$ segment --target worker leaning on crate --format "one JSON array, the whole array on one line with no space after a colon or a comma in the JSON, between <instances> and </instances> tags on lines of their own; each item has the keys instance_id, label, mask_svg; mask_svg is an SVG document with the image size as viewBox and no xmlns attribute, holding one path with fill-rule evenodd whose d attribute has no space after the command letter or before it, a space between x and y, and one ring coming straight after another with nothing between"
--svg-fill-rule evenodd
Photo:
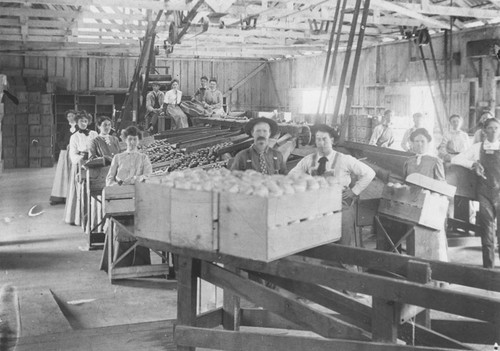
<instances>
[{"instance_id":1,"label":"worker leaning on crate","mask_svg":"<svg viewBox=\"0 0 500 351\"><path fill-rule=\"evenodd\" d=\"M355 232L355 221L356 209L355 204L360 193L368 186L375 176L375 172L370 167L351 156L343 154L333 150L333 137L335 134L335 130L327 125L317 125L315 136L317 151L305 157L291 170L289 174L307 174L321 176L329 176L337 178L339 183L344 187L342 206L342 236L339 243L345 245L354 246ZM351 188L351 175L357 176L357 180Z\"/></svg>"}]
</instances>

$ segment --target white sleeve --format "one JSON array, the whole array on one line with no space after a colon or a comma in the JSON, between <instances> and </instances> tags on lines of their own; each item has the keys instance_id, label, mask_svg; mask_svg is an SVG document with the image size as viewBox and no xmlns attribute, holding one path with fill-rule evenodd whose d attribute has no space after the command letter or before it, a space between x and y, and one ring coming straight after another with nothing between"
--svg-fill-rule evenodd
<instances>
[{"instance_id":1,"label":"white sleeve","mask_svg":"<svg viewBox=\"0 0 500 351\"><path fill-rule=\"evenodd\" d=\"M352 190L354 194L359 195L371 182L375 176L375 172L372 168L360 161L351 156L346 156L346 161L349 171L358 177L357 183L353 186Z\"/></svg>"},{"instance_id":2,"label":"white sleeve","mask_svg":"<svg viewBox=\"0 0 500 351\"><path fill-rule=\"evenodd\" d=\"M309 169L311 165L310 157L305 156L307 157L302 158L296 166L288 172L288 175L294 175L307 174L309 173Z\"/></svg>"},{"instance_id":3,"label":"white sleeve","mask_svg":"<svg viewBox=\"0 0 500 351\"><path fill-rule=\"evenodd\" d=\"M374 128L372 135L369 142L369 145L376 145L377 141L379 138L381 134L381 130L380 125Z\"/></svg>"},{"instance_id":4,"label":"white sleeve","mask_svg":"<svg viewBox=\"0 0 500 351\"><path fill-rule=\"evenodd\" d=\"M451 159L451 163L457 165L470 169L471 169L474 162L478 161L480 156L480 153L481 143L477 143L465 151L457 155Z\"/></svg>"}]
</instances>

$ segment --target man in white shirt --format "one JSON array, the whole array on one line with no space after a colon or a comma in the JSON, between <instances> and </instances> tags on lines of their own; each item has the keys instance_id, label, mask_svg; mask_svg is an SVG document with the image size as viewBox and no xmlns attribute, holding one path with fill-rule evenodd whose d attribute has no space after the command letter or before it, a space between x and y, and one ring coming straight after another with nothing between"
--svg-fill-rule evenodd
<instances>
[{"instance_id":1,"label":"man in white shirt","mask_svg":"<svg viewBox=\"0 0 500 351\"><path fill-rule=\"evenodd\" d=\"M467 150L451 159L451 163L456 164L474 170L477 176L477 199L480 204L477 223L481 229L480 235L481 235L483 259L483 267L488 268L494 268L494 255L495 251L494 242L495 233L499 243L500 241L500 155L500 121L494 118L485 121L483 128L486 138L483 142L477 143Z\"/></svg>"},{"instance_id":2,"label":"man in white shirt","mask_svg":"<svg viewBox=\"0 0 500 351\"><path fill-rule=\"evenodd\" d=\"M318 125L315 134L317 151L303 158L288 174L307 174L323 176L332 176L337 179L340 184L344 189L343 194L342 223L342 237L339 243L345 245L354 246L355 234L355 204L359 195L371 182L375 176L373 169L349 155L346 155L333 150L333 141L334 129L326 125ZM352 187L350 186L352 181L351 175L357 176L357 180Z\"/></svg>"},{"instance_id":3,"label":"man in white shirt","mask_svg":"<svg viewBox=\"0 0 500 351\"><path fill-rule=\"evenodd\" d=\"M394 141L393 132L390 126L393 113L391 110L386 110L382 119L381 124L377 125L374 129L372 135L370 139L369 144L381 147L390 147Z\"/></svg>"},{"instance_id":4,"label":"man in white shirt","mask_svg":"<svg viewBox=\"0 0 500 351\"><path fill-rule=\"evenodd\" d=\"M449 121L450 126L450 130L445 133L438 149L438 156L446 162L450 162L451 158L460 153L470 148L471 143L468 134L461 129L463 122L463 118L459 115L455 114L450 116Z\"/></svg>"}]
</instances>

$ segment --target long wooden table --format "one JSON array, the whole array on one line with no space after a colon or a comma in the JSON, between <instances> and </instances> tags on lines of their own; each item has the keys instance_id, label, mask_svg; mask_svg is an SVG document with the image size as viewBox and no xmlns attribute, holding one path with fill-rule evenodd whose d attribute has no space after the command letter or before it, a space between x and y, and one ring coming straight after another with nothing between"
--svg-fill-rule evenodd
<instances>
[{"instance_id":1,"label":"long wooden table","mask_svg":"<svg viewBox=\"0 0 500 351\"><path fill-rule=\"evenodd\" d=\"M500 273L491 270L376 251L330 244L268 263L212 252L174 246L155 240L141 239L149 247L178 254L178 320L173 332L178 351L191 351L198 347L222 350L332 350L430 350L421 346L431 346L433 350L474 349L467 345L423 326L410 323L409 309L402 307L409 304L442 311L480 320L483 326L485 343L500 337L500 306L500 298L438 288L431 280L443 281L487 290L500 291ZM224 289L224 307L201 314L196 314L198 277ZM341 293L342 289L372 295L374 303L371 307ZM247 330L242 326L251 326L292 329L286 335L266 332L262 329ZM240 308L240 298L250 301L263 309ZM365 268L366 272L348 271L340 265L351 264ZM292 296L296 296L322 306L321 311L298 299ZM308 330L324 338L296 333L292 330ZM402 347L401 340L414 345ZM380 272L391 273L399 277L394 278ZM213 328L223 326L224 330ZM332 313L324 313L325 308ZM275 287L269 288L271 282Z\"/></svg>"}]
</instances>

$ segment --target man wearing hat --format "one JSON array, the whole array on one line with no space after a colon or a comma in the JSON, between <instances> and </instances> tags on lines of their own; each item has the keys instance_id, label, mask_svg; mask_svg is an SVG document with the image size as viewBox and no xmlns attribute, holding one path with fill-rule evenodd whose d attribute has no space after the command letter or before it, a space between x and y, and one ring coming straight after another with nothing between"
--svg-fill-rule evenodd
<instances>
[{"instance_id":1,"label":"man wearing hat","mask_svg":"<svg viewBox=\"0 0 500 351\"><path fill-rule=\"evenodd\" d=\"M147 127L148 131L152 132L157 131L158 116L162 113L162 109L164 102L164 93L159 90L160 86L158 82L153 82L152 85L153 90L149 92L146 96L146 107L147 111L146 118Z\"/></svg>"},{"instance_id":2,"label":"man wearing hat","mask_svg":"<svg viewBox=\"0 0 500 351\"><path fill-rule=\"evenodd\" d=\"M268 118L262 117L251 119L245 126L245 132L254 139L254 143L247 149L240 151L235 157L230 170L247 170L252 169L265 174L286 174L286 165L282 154L278 151L269 147L269 139L278 133L278 126L276 122Z\"/></svg>"},{"instance_id":3,"label":"man wearing hat","mask_svg":"<svg viewBox=\"0 0 500 351\"><path fill-rule=\"evenodd\" d=\"M336 178L339 183L344 189L342 196L343 197L342 220L342 236L339 243L348 246L355 246L355 204L359 195L371 182L375 176L373 169L351 156L333 150L333 138L335 134L335 129L323 124L316 127L315 137L317 152L304 157L288 174L308 174L316 176L328 176ZM350 175L354 175L357 179L351 187L352 180Z\"/></svg>"}]
</instances>

